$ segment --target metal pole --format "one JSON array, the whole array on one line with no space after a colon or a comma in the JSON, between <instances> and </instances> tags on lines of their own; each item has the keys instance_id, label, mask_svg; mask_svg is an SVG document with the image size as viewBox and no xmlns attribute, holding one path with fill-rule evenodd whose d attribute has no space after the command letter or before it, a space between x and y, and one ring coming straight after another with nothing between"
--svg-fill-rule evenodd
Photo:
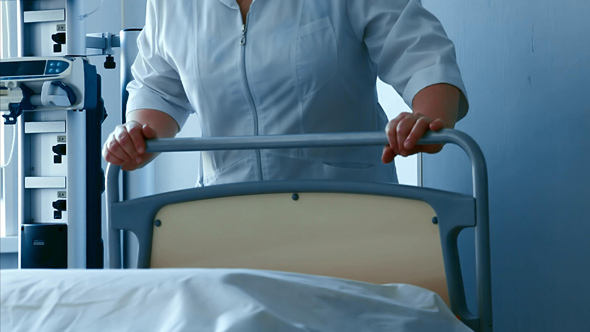
<instances>
[{"instance_id":1,"label":"metal pole","mask_svg":"<svg viewBox=\"0 0 590 332\"><path fill-rule=\"evenodd\" d=\"M120 32L121 58L121 111L122 109L121 117L122 123L126 123L126 107L128 98L127 85L133 80L133 76L131 72L131 67L138 53L137 39L142 29L125 29ZM154 162L140 169L133 172L122 172L123 183L122 188L122 194L124 200L151 195L155 193L155 175ZM135 237L129 236L126 230L123 234L123 243L125 256L123 258L123 267L134 266L138 251L138 244Z\"/></svg>"},{"instance_id":2,"label":"metal pole","mask_svg":"<svg viewBox=\"0 0 590 332\"><path fill-rule=\"evenodd\" d=\"M16 13L17 21L16 25L17 37L16 45L17 49L15 54L14 50L11 50L11 54L7 56L12 57L16 56L19 57L24 57L24 9L22 4L23 0L18 0L16 7ZM11 6L11 12L13 9Z\"/></svg>"},{"instance_id":3,"label":"metal pole","mask_svg":"<svg viewBox=\"0 0 590 332\"><path fill-rule=\"evenodd\" d=\"M85 12L85 0L66 0L66 29L67 33L66 54L72 56L82 56L86 55L86 25L84 16Z\"/></svg>"}]
</instances>

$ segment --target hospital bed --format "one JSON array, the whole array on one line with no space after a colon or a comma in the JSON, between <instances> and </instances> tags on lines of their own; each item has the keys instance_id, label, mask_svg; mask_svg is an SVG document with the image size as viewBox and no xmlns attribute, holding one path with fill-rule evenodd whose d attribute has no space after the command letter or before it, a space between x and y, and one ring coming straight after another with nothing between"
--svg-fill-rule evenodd
<instances>
[{"instance_id":1,"label":"hospital bed","mask_svg":"<svg viewBox=\"0 0 590 332\"><path fill-rule=\"evenodd\" d=\"M81 306L76 317L62 313L71 321L81 323L83 317L103 317L94 323L109 324L115 316L123 325L127 316L143 317L154 330L195 330L228 331L466 331L492 331L491 289L486 165L481 150L469 136L453 129L425 135L419 144L454 143L466 151L472 163L473 196L421 187L376 183L317 180L251 182L187 189L124 201L119 200L119 166L109 165L107 169L107 204L106 264L113 270L64 272L44 271L44 277L54 290L56 284L72 293L75 284L90 301L72 301ZM313 148L388 144L384 133L361 133L153 140L146 143L149 152L239 149ZM457 244L458 233L465 228L475 228L477 313L473 313L467 307ZM122 270L121 230L133 232L139 244L136 269ZM17 295L2 293L3 327L9 315L13 321L25 321L14 311ZM38 285L11 278L4 286L34 288ZM142 330L136 318L130 330ZM106 308L95 308L98 302L111 304ZM54 324L44 312L45 324ZM20 297L31 293L21 289ZM77 327L92 326L89 321ZM68 296L58 296L60 302Z\"/></svg>"}]
</instances>

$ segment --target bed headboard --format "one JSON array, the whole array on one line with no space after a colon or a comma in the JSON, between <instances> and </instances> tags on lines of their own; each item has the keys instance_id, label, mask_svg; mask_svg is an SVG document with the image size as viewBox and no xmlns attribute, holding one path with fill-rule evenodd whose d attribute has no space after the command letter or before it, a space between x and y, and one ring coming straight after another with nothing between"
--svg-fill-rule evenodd
<instances>
[{"instance_id":1,"label":"bed headboard","mask_svg":"<svg viewBox=\"0 0 590 332\"><path fill-rule=\"evenodd\" d=\"M225 267L269 269L324 275L377 283L409 283L431 289L448 301L454 313L475 331L492 331L487 192L487 171L481 150L469 136L453 129L426 135L419 143L426 144L451 142L461 146L468 154L472 162L474 181L474 195L465 195L426 188L374 183L323 181L292 181L239 183L183 190L126 201L118 202L117 177L118 169L111 164L107 170L107 196L109 231L108 260L111 267L120 267L119 230L130 230L137 236L140 245L138 267ZM310 142L323 146L343 146L355 141L357 145L386 144L384 133L354 133L341 135L309 135L266 137L161 140L148 142L148 151L206 150L236 148L308 147ZM477 281L479 313L472 313L467 309L457 246L457 235L466 227L475 227Z\"/></svg>"}]
</instances>

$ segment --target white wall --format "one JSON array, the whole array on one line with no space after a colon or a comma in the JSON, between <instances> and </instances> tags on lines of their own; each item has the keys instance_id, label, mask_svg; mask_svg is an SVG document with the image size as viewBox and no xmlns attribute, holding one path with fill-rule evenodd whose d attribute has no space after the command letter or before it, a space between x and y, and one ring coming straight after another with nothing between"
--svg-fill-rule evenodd
<instances>
[{"instance_id":1,"label":"white wall","mask_svg":"<svg viewBox=\"0 0 590 332\"><path fill-rule=\"evenodd\" d=\"M385 111L390 120L394 118L399 114L403 112L411 112L409 106L405 103L403 99L391 86L384 83L380 80L377 81L377 93L378 91L379 102ZM416 185L418 184L418 159L416 154L411 156L405 157L397 156L395 159L395 163L397 171L399 184Z\"/></svg>"}]
</instances>

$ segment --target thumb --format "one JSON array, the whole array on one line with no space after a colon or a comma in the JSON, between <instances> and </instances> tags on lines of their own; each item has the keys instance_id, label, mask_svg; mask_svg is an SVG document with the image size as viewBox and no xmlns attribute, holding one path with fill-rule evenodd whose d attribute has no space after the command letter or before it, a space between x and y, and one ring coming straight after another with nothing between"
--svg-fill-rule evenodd
<instances>
[{"instance_id":1,"label":"thumb","mask_svg":"<svg viewBox=\"0 0 590 332\"><path fill-rule=\"evenodd\" d=\"M145 124L142 126L142 130L143 136L147 139L153 139L157 138L157 132L151 127L147 124Z\"/></svg>"},{"instance_id":2,"label":"thumb","mask_svg":"<svg viewBox=\"0 0 590 332\"><path fill-rule=\"evenodd\" d=\"M442 119L435 119L434 121L429 124L429 129L433 131L437 131L446 127L444 121L443 123Z\"/></svg>"}]
</instances>

